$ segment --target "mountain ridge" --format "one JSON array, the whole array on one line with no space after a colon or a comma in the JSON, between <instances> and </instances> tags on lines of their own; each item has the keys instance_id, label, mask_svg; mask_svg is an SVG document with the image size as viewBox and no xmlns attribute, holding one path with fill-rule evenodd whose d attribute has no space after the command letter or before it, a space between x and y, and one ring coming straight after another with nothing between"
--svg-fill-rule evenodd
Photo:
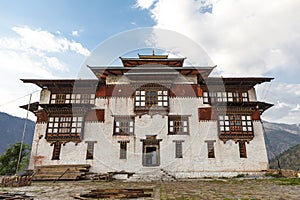
<instances>
[{"instance_id":1,"label":"mountain ridge","mask_svg":"<svg viewBox=\"0 0 300 200\"><path fill-rule=\"evenodd\" d=\"M14 116L11 115L3 112L0 112L0 155L12 144L13 144L17 142L21 142L23 133L24 125L26 119ZM27 120L27 127L25 132L24 143L31 145L32 143L35 125L35 124L32 120Z\"/></svg>"}]
</instances>

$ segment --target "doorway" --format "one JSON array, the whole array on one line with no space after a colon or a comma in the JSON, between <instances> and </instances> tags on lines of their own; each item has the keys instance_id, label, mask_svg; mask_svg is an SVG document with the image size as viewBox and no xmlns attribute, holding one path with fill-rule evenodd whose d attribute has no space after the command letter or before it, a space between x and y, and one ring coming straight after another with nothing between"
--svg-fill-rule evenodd
<instances>
[{"instance_id":1,"label":"doorway","mask_svg":"<svg viewBox=\"0 0 300 200\"><path fill-rule=\"evenodd\" d=\"M141 140L143 143L143 160L143 166L150 166L148 167L155 166L159 166L160 164L160 153L159 144L161 140L162 139L156 139L156 135L152 136L146 136L146 139L141 139Z\"/></svg>"},{"instance_id":2,"label":"doorway","mask_svg":"<svg viewBox=\"0 0 300 200\"><path fill-rule=\"evenodd\" d=\"M159 164L158 148L155 146L145 146L144 157L145 157L145 161L144 165L147 166L158 166Z\"/></svg>"}]
</instances>

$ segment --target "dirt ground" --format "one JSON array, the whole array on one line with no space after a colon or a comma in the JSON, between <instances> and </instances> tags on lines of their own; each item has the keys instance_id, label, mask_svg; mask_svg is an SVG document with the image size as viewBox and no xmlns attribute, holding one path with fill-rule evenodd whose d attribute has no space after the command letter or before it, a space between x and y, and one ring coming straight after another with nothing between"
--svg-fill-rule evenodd
<instances>
[{"instance_id":1,"label":"dirt ground","mask_svg":"<svg viewBox=\"0 0 300 200\"><path fill-rule=\"evenodd\" d=\"M226 200L233 199L237 200L256 199L274 199L283 200L300 199L300 188L299 179L290 179L286 180L280 179L250 179L236 178L234 179L211 179L193 180L170 182L148 182L142 183L122 182L118 181L108 182L76 181L60 182L33 182L31 186L14 188L8 187L0 187L0 192L24 192L28 195L40 200L53 199L75 199L71 196L78 194L87 193L94 189L139 188L153 188L154 190L152 198L140 198L143 199L184 199L188 200L201 199L219 199Z\"/></svg>"}]
</instances>

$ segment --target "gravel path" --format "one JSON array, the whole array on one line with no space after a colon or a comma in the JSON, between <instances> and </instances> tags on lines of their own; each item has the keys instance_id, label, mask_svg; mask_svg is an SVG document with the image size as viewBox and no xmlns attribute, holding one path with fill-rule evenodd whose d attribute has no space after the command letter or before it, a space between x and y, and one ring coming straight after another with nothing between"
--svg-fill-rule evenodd
<instances>
[{"instance_id":1,"label":"gravel path","mask_svg":"<svg viewBox=\"0 0 300 200\"><path fill-rule=\"evenodd\" d=\"M153 188L154 190L152 198L144 198L147 199L184 199L188 200L205 199L205 200L210 199L214 200L217 199L227 200L232 199L238 200L255 199L274 199L283 200L300 199L300 185L291 185L279 179L242 179L237 178L233 179L212 179L194 180L171 182L149 182L143 183L121 182L117 181L111 182L72 181L68 182L33 182L32 186L15 188L5 187L0 187L0 192L25 192L27 195L34 196L34 199L46 200L47 199L74 199L72 195L83 193L87 193L93 189L126 188Z\"/></svg>"}]
</instances>

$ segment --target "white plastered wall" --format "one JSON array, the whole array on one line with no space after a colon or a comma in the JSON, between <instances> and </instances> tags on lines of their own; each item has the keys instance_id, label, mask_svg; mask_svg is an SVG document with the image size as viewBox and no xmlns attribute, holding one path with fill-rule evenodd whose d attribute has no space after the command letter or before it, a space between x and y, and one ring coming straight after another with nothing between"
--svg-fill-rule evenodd
<instances>
[{"instance_id":1,"label":"white plastered wall","mask_svg":"<svg viewBox=\"0 0 300 200\"><path fill-rule=\"evenodd\" d=\"M30 165L31 169L35 165L79 164L89 164L92 166L90 171L97 172L119 171L124 170L130 172L136 172L141 171L148 167L142 167L142 152L143 144L140 140L146 138L146 135L156 135L157 139L163 139L160 143L160 166L154 168L162 168L172 173L178 177L198 177L214 175L225 175L234 172L240 173L265 170L268 168L268 163L262 128L260 121L254 121L253 126L255 135L253 140L246 144L247 152L247 158L240 158L238 144L231 140L224 143L218 139L217 121L198 121L198 108L208 106L203 104L202 98L192 97L194 98L170 98L170 115L189 115L189 135L168 135L168 117L157 114L153 116L145 115L135 117L135 135L131 136L113 136L113 129L114 115L134 115L133 110L133 98L119 98L115 97L110 99L100 98L96 98L96 109L105 109L105 122L85 122L83 141L76 145L72 142L62 145L60 157L60 160L51 160L53 148L43 137L39 139L40 135L45 136L47 123L38 123L36 127L31 156ZM97 141L94 145L94 160L85 160L87 146L86 141ZM215 158L207 158L207 145L206 140L216 140L215 145ZM175 145L174 140L183 140L183 158L175 158ZM119 159L120 147L119 141L130 141L127 144L127 159Z\"/></svg>"}]
</instances>

